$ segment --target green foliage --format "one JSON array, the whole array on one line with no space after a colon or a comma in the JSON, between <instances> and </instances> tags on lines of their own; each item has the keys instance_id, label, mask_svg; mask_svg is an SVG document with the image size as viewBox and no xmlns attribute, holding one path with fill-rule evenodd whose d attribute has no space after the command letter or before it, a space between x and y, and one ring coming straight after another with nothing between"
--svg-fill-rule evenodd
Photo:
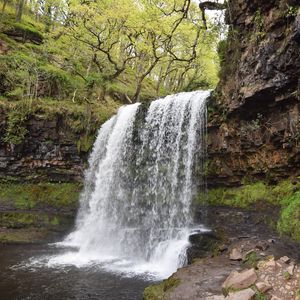
<instances>
[{"instance_id":1,"label":"green foliage","mask_svg":"<svg viewBox=\"0 0 300 300\"><path fill-rule=\"evenodd\" d=\"M26 128L26 122L28 119L30 112L30 108L27 103L21 102L22 103L17 103L9 112L7 116L7 118L8 116L6 133L3 139L3 141L17 145L22 143L23 142L28 131Z\"/></svg>"},{"instance_id":2,"label":"green foliage","mask_svg":"<svg viewBox=\"0 0 300 300\"><path fill-rule=\"evenodd\" d=\"M256 268L259 261L259 259L257 255L256 251L251 251L251 252L247 254L243 262L244 262L245 266L246 264L247 266L252 268Z\"/></svg>"},{"instance_id":3,"label":"green foliage","mask_svg":"<svg viewBox=\"0 0 300 300\"><path fill-rule=\"evenodd\" d=\"M75 133L81 136L78 142L78 147L79 151L87 152L91 148L94 138L95 131L108 119L115 113L120 104L107 96L106 102L86 103L75 103L68 101L59 101L51 99L45 99L41 100L37 99L24 99L20 101L14 102L3 99L0 105L7 115L7 122L6 133L2 140L17 145L22 143L26 139L27 129L27 121L32 116L37 116L49 120L57 118L59 115L63 120L64 124L70 128Z\"/></svg>"},{"instance_id":4,"label":"green foliage","mask_svg":"<svg viewBox=\"0 0 300 300\"><path fill-rule=\"evenodd\" d=\"M59 114L66 113L66 121L75 133L80 133L81 137L77 148L84 152L91 147L91 133L114 113L121 104L138 100L143 102L174 92L213 88L218 82L218 69L219 59L216 51L219 32L219 28L213 25L208 32L202 29L198 6L193 3L187 7L186 15L182 18L182 2L166 0L162 8L160 4L144 1L139 6L134 0L82 2L76 0L69 3L62 1L41 2L34 0L25 2L21 20L16 22L17 11L12 2L8 2L0 21L0 38L6 52L0 56L0 98L10 101L12 105L7 105L7 130L3 141L20 145L26 138L27 131L26 124L28 118L36 114L41 114L50 116L52 112ZM34 102L28 109L22 109L22 102ZM94 30L102 33L95 36Z\"/></svg>"},{"instance_id":5,"label":"green foliage","mask_svg":"<svg viewBox=\"0 0 300 300\"><path fill-rule=\"evenodd\" d=\"M264 20L260 9L258 9L255 13L253 21L254 23L254 33L255 41L258 41L265 37Z\"/></svg>"},{"instance_id":6,"label":"green foliage","mask_svg":"<svg viewBox=\"0 0 300 300\"><path fill-rule=\"evenodd\" d=\"M230 189L224 188L211 189L208 193L208 200L211 205L227 205L235 207L239 207L244 208L250 205L255 203L260 200L264 200L269 197L268 192L268 188L263 182L259 182L254 184L242 186L241 188L234 188Z\"/></svg>"},{"instance_id":7,"label":"green foliage","mask_svg":"<svg viewBox=\"0 0 300 300\"><path fill-rule=\"evenodd\" d=\"M266 295L258 290L256 290L255 299L256 300L267 300L268 299Z\"/></svg>"},{"instance_id":8,"label":"green foliage","mask_svg":"<svg viewBox=\"0 0 300 300\"><path fill-rule=\"evenodd\" d=\"M285 280L290 280L292 276L291 275L288 271L284 271L283 274L282 274Z\"/></svg>"},{"instance_id":9,"label":"green foliage","mask_svg":"<svg viewBox=\"0 0 300 300\"><path fill-rule=\"evenodd\" d=\"M285 14L287 18L293 17L291 18L293 18L297 16L300 6L288 6L288 7Z\"/></svg>"},{"instance_id":10,"label":"green foliage","mask_svg":"<svg viewBox=\"0 0 300 300\"><path fill-rule=\"evenodd\" d=\"M282 202L285 205L282 211L280 219L278 224L278 228L279 232L283 234L287 234L293 238L294 239L300 241L300 191L298 191L293 194L285 197Z\"/></svg>"},{"instance_id":11,"label":"green foliage","mask_svg":"<svg viewBox=\"0 0 300 300\"><path fill-rule=\"evenodd\" d=\"M225 61L225 57L228 47L228 39L224 39L220 41L219 41L217 50L219 58L221 63Z\"/></svg>"}]
</instances>

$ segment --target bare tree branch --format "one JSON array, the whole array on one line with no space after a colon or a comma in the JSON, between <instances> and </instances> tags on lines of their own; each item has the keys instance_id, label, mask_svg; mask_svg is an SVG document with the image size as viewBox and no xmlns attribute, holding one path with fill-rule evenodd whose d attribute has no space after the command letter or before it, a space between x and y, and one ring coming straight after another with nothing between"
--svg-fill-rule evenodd
<instances>
[{"instance_id":1,"label":"bare tree branch","mask_svg":"<svg viewBox=\"0 0 300 300\"><path fill-rule=\"evenodd\" d=\"M227 5L226 0L224 3L220 3L211 1L204 1L206 2L201 2L199 3L199 7L202 13L202 20L204 24L205 29L207 29L207 22L205 14L205 10L223 10L227 9Z\"/></svg>"}]
</instances>

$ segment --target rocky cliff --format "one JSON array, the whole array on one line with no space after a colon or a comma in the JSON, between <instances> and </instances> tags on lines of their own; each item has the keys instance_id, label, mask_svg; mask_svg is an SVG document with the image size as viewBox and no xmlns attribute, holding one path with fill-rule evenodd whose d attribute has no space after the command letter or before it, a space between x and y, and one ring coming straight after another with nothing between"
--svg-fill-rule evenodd
<instances>
[{"instance_id":1,"label":"rocky cliff","mask_svg":"<svg viewBox=\"0 0 300 300\"><path fill-rule=\"evenodd\" d=\"M209 142L208 149L209 153L208 182L211 186L228 185L232 186L240 185L244 178L269 179L271 183L290 176L295 177L300 176L300 16L299 1L295 0L268 1L254 0L231 0L228 4L226 20L229 25L229 35L226 45L226 50L221 73L221 81L210 103L209 112Z\"/></svg>"},{"instance_id":2,"label":"rocky cliff","mask_svg":"<svg viewBox=\"0 0 300 300\"><path fill-rule=\"evenodd\" d=\"M46 101L36 99L11 102L5 99L0 101L0 183L11 181L25 183L52 182L56 183L63 182L82 182L84 169L86 166L87 156L93 145L98 128L115 112L120 103L109 99L96 103L71 103L67 101L62 101L50 100Z\"/></svg>"},{"instance_id":3,"label":"rocky cliff","mask_svg":"<svg viewBox=\"0 0 300 300\"><path fill-rule=\"evenodd\" d=\"M84 153L77 150L77 142L79 137L69 128L62 116L58 115L50 120L35 116L29 119L26 123L26 130L31 133L27 135L23 142L17 145L0 141L0 179L4 180L10 178L18 179L20 181L33 181L72 182L81 180L83 172ZM7 123L7 115L3 113L0 116L0 133L3 138L6 133Z\"/></svg>"}]
</instances>

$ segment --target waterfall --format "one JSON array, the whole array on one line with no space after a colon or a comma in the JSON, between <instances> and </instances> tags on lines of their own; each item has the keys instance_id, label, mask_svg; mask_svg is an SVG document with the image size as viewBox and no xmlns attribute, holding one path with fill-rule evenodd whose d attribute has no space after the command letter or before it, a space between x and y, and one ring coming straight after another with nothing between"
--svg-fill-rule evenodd
<instances>
[{"instance_id":1,"label":"waterfall","mask_svg":"<svg viewBox=\"0 0 300 300\"><path fill-rule=\"evenodd\" d=\"M206 90L188 93L182 93L154 101L147 107L141 103L121 107L116 115L104 124L100 129L89 162L89 168L86 173L84 191L82 192L80 206L74 231L65 238L62 245L75 247L76 252L69 252L62 257L56 258L51 262L73 263L78 264L99 262L112 271L140 273L150 273L162 277L167 277L186 262L186 250L189 245L188 237L194 225L191 210L191 201L201 182L194 182L194 178L200 179L204 172L206 113L205 99L210 95Z\"/></svg>"}]
</instances>

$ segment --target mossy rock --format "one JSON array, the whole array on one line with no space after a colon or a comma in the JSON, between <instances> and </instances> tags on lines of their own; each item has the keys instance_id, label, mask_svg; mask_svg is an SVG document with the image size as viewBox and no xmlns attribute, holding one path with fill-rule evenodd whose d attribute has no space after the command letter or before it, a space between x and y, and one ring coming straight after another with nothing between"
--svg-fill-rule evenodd
<instances>
[{"instance_id":1,"label":"mossy rock","mask_svg":"<svg viewBox=\"0 0 300 300\"><path fill-rule=\"evenodd\" d=\"M166 298L167 293L169 292L180 284L180 280L172 276L165 280L164 280L160 283L151 285L144 290L143 297L144 300L165 300Z\"/></svg>"},{"instance_id":2,"label":"mossy rock","mask_svg":"<svg viewBox=\"0 0 300 300\"><path fill-rule=\"evenodd\" d=\"M36 243L46 239L49 234L49 230L45 229L29 228L25 228L27 229L0 229L0 244L27 244Z\"/></svg>"},{"instance_id":3,"label":"mossy rock","mask_svg":"<svg viewBox=\"0 0 300 300\"><path fill-rule=\"evenodd\" d=\"M14 39L20 40L24 42L29 41L38 45L42 43L44 38L42 33L38 31L35 27L29 24L16 23L12 23L14 24L11 24L11 28L5 31L5 34Z\"/></svg>"},{"instance_id":4,"label":"mossy rock","mask_svg":"<svg viewBox=\"0 0 300 300\"><path fill-rule=\"evenodd\" d=\"M5 228L17 229L34 227L37 228L53 228L61 225L65 225L67 223L64 217L57 215L53 215L45 213L33 211L34 212L18 212L11 211L7 212L0 212L0 227Z\"/></svg>"},{"instance_id":5,"label":"mossy rock","mask_svg":"<svg viewBox=\"0 0 300 300\"><path fill-rule=\"evenodd\" d=\"M42 208L49 207L55 209L65 209L75 210L77 207L79 195L82 187L81 184L71 183L49 183L29 184L7 183L0 183L0 203L4 204L11 207L13 209L25 209Z\"/></svg>"}]
</instances>

